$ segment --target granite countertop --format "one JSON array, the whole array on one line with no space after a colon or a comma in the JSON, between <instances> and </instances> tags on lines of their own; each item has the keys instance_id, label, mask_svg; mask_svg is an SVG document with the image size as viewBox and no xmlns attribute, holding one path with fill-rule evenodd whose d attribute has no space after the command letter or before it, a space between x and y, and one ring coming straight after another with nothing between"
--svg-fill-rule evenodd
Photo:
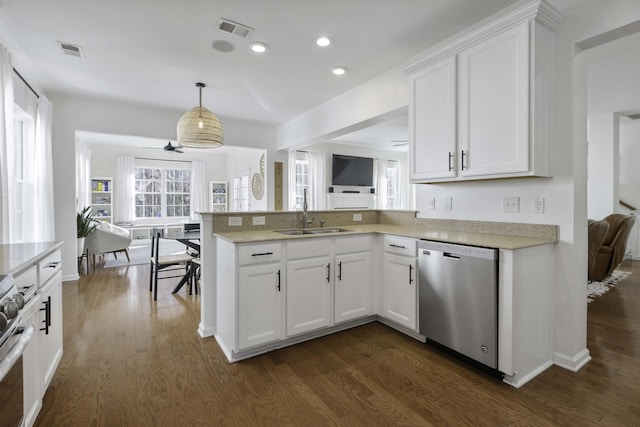
<instances>
[{"instance_id":1,"label":"granite countertop","mask_svg":"<svg viewBox=\"0 0 640 427\"><path fill-rule=\"evenodd\" d=\"M0 245L0 274L15 274L21 272L33 264L34 258L42 257L62 246L62 242L39 242L35 243L5 244Z\"/></svg>"},{"instance_id":2,"label":"granite countertop","mask_svg":"<svg viewBox=\"0 0 640 427\"><path fill-rule=\"evenodd\" d=\"M378 224L369 225L329 227L326 228L339 228L347 231L332 233L297 235L285 235L273 230L260 230L214 233L215 236L233 243L256 243L279 240L309 239L325 237L346 236L357 234L375 233L386 234L450 243L511 250L547 244L556 243L556 239L528 237L509 235L443 230L442 231L430 229L396 225Z\"/></svg>"}]
</instances>

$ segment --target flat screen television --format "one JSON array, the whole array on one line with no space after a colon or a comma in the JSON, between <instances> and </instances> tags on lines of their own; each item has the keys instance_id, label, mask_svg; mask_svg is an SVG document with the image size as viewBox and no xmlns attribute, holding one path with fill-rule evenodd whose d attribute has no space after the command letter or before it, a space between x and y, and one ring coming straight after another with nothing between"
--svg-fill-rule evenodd
<instances>
[{"instance_id":1,"label":"flat screen television","mask_svg":"<svg viewBox=\"0 0 640 427\"><path fill-rule=\"evenodd\" d=\"M332 167L332 185L355 186L373 186L373 158L368 158L344 155L337 154L333 154Z\"/></svg>"}]
</instances>

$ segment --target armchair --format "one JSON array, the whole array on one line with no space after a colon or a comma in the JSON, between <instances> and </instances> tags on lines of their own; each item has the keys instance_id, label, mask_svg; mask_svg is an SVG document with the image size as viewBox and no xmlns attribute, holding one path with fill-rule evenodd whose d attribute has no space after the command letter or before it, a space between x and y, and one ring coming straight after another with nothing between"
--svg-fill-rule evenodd
<instances>
[{"instance_id":1,"label":"armchair","mask_svg":"<svg viewBox=\"0 0 640 427\"><path fill-rule=\"evenodd\" d=\"M609 223L604 220L588 220L588 281L594 281L594 268L596 256L597 255L609 229Z\"/></svg>"},{"instance_id":2,"label":"armchair","mask_svg":"<svg viewBox=\"0 0 640 427\"><path fill-rule=\"evenodd\" d=\"M132 240L129 236L129 232L125 229L106 222L101 222L94 231L87 236L85 242L85 250L92 256L94 269L95 269L95 256L100 254L111 253L117 258L117 252L124 252L128 260L130 261L128 250Z\"/></svg>"},{"instance_id":3,"label":"armchair","mask_svg":"<svg viewBox=\"0 0 640 427\"><path fill-rule=\"evenodd\" d=\"M600 281L609 276L622 260L626 251L627 240L635 222L635 216L629 216L621 214L611 214L603 219L609 224L608 230L602 243L595 257L592 271L590 271L589 280L595 280Z\"/></svg>"}]
</instances>

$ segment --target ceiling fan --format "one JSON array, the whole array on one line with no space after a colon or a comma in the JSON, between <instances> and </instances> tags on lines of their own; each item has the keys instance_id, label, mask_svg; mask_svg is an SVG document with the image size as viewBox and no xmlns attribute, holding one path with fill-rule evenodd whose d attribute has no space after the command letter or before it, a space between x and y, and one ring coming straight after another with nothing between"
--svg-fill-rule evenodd
<instances>
[{"instance_id":1,"label":"ceiling fan","mask_svg":"<svg viewBox=\"0 0 640 427\"><path fill-rule=\"evenodd\" d=\"M169 141L168 144L163 147L164 151L167 151L179 153L183 153L182 149L181 151L180 149L183 147L179 145L172 145L171 141Z\"/></svg>"}]
</instances>

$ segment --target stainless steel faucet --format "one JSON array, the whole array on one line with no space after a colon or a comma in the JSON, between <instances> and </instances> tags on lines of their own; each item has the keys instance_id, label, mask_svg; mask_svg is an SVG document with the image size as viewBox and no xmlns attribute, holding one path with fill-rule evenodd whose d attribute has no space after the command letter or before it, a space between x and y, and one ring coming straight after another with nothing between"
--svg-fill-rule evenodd
<instances>
[{"instance_id":1,"label":"stainless steel faucet","mask_svg":"<svg viewBox=\"0 0 640 427\"><path fill-rule=\"evenodd\" d=\"M307 190L305 187L303 190L303 228L307 228L308 206L307 201Z\"/></svg>"},{"instance_id":2,"label":"stainless steel faucet","mask_svg":"<svg viewBox=\"0 0 640 427\"><path fill-rule=\"evenodd\" d=\"M307 228L309 224L313 222L315 218L313 216L311 220L308 220L308 212L307 195L307 191L306 187L303 191L303 197L304 195L303 204L303 228Z\"/></svg>"}]
</instances>

